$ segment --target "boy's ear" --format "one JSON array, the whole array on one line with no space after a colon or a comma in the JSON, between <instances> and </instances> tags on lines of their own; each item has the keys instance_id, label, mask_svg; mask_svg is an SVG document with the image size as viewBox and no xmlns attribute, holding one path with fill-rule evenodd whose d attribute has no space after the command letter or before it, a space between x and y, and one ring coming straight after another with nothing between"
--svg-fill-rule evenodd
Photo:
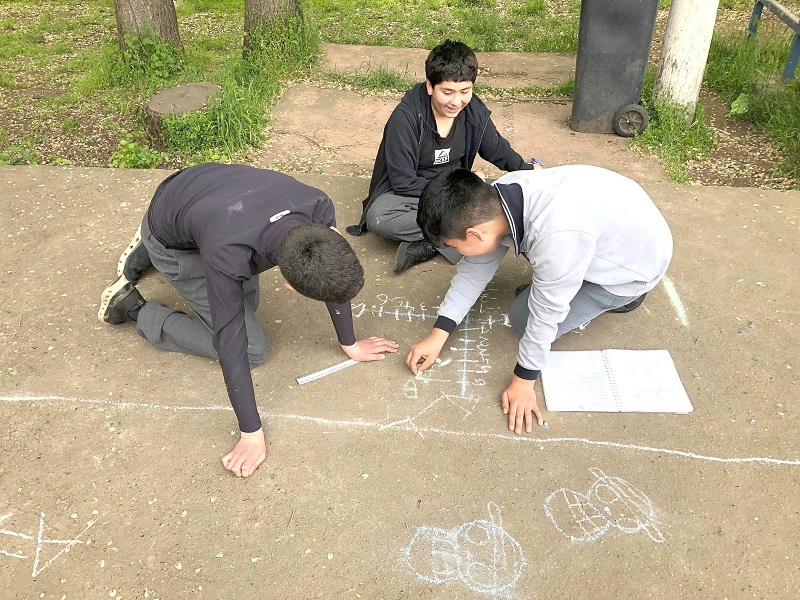
<instances>
[{"instance_id":1,"label":"boy's ear","mask_svg":"<svg viewBox=\"0 0 800 600\"><path fill-rule=\"evenodd\" d=\"M483 232L478 229L474 227L469 227L466 231L466 240L471 238L477 241L483 241L484 236Z\"/></svg>"},{"instance_id":2,"label":"boy's ear","mask_svg":"<svg viewBox=\"0 0 800 600\"><path fill-rule=\"evenodd\" d=\"M430 81L426 78L425 83L426 81L426 86L427 92L429 96L432 96L434 90L434 86L431 85Z\"/></svg>"}]
</instances>

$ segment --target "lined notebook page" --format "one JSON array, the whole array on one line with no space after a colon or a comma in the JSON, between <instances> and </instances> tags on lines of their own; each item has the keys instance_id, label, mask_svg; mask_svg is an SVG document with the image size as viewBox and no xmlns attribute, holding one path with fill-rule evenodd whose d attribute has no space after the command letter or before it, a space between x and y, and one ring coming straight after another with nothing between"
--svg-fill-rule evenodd
<instances>
[{"instance_id":1,"label":"lined notebook page","mask_svg":"<svg viewBox=\"0 0 800 600\"><path fill-rule=\"evenodd\" d=\"M550 353L547 365L542 372L542 382L547 410L554 411L621 412L656 412L685 413L692 412L693 408L668 350L621 350L611 349L599 351L554 351Z\"/></svg>"}]
</instances>

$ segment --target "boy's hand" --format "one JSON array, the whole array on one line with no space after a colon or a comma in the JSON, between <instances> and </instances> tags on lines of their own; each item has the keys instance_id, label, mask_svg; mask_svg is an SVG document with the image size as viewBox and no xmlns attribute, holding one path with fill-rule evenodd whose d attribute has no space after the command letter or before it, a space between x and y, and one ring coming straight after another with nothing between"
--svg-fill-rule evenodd
<instances>
[{"instance_id":1,"label":"boy's hand","mask_svg":"<svg viewBox=\"0 0 800 600\"><path fill-rule=\"evenodd\" d=\"M415 375L424 371L431 366L439 355L449 335L445 330L434 328L430 334L424 339L418 342L412 346L407 356L406 364Z\"/></svg>"},{"instance_id":2,"label":"boy's hand","mask_svg":"<svg viewBox=\"0 0 800 600\"><path fill-rule=\"evenodd\" d=\"M247 477L253 474L258 467L263 463L266 457L266 446L263 431L264 430L260 429L251 433L240 432L240 439L232 451L222 458L222 463L224 467L238 477Z\"/></svg>"},{"instance_id":3,"label":"boy's hand","mask_svg":"<svg viewBox=\"0 0 800 600\"><path fill-rule=\"evenodd\" d=\"M537 404L533 381L525 380L514 375L511 382L501 395L501 401L503 413L508 415L508 428L518 434L522 433L523 422L527 423L524 430L528 433L532 432L533 418L534 414L539 425L543 424L542 414Z\"/></svg>"},{"instance_id":4,"label":"boy's hand","mask_svg":"<svg viewBox=\"0 0 800 600\"><path fill-rule=\"evenodd\" d=\"M348 356L353 359L361 362L368 361L382 360L385 357L384 352L396 352L399 346L396 342L379 337L372 337L357 341L352 346L341 346Z\"/></svg>"}]
</instances>

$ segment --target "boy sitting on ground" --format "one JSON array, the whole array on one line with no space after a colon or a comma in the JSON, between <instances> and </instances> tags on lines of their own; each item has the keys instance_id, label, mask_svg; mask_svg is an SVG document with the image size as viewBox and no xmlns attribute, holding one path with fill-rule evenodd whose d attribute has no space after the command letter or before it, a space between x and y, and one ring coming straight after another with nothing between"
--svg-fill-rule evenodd
<instances>
[{"instance_id":1,"label":"boy sitting on ground","mask_svg":"<svg viewBox=\"0 0 800 600\"><path fill-rule=\"evenodd\" d=\"M468 170L458 169L435 177L423 191L419 204L417 220L427 240L436 245L443 244L465 255L438 310L438 318L430 335L411 347L406 363L415 375L433 365L447 339L464 317L492 278L509 248L517 255L521 254L532 264L532 284L517 289L517 296L509 311L509 321L521 339L511 382L502 393L501 405L511 431L532 431L533 416L541 426L542 414L537 405L534 384L545 365L552 342L570 330L583 326L603 312L627 312L638 307L667 271L674 243L667 223L645 191L636 182L616 173L594 166L574 165L504 175L490 185Z\"/></svg>"},{"instance_id":2,"label":"boy sitting on ground","mask_svg":"<svg viewBox=\"0 0 800 600\"><path fill-rule=\"evenodd\" d=\"M277 265L286 280L285 286L310 298L326 302L341 347L350 358L360 361L380 360L399 345L378 336L356 342L350 301L364 285L364 271L351 247L335 228L334 205L325 193L282 174L249 166L205 163L174 173L159 185L138 231L118 262L118 279L103 291L98 318L113 325L135 320L138 333L158 348L219 360L230 401L239 422L240 440L222 460L224 467L242 478L251 475L266 458L266 444L256 403L250 368L266 361L269 343L267 335L256 316L260 295L259 274ZM151 265L157 268L191 306L194 316L152 300L146 302L134 285Z\"/></svg>"},{"instance_id":3,"label":"boy sitting on ground","mask_svg":"<svg viewBox=\"0 0 800 600\"><path fill-rule=\"evenodd\" d=\"M472 91L478 70L477 57L464 43L448 40L432 49L425 63L426 81L408 90L387 121L374 165L368 196L365 200L360 224L346 228L352 235L362 235L368 230L383 238L400 241L393 270L398 273L435 256L438 250L453 264L461 258L453 249L438 249L424 239L416 221L417 206L420 194L428 181L438 174L459 167L471 169L477 154L503 171L525 170L534 168L510 147L509 142L500 135L490 117L491 112Z\"/></svg>"}]
</instances>

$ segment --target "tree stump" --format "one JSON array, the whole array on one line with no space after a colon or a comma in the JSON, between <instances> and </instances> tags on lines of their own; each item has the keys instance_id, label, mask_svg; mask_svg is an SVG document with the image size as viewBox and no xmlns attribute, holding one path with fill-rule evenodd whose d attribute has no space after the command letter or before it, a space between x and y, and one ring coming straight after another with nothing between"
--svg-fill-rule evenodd
<instances>
[{"instance_id":1,"label":"tree stump","mask_svg":"<svg viewBox=\"0 0 800 600\"><path fill-rule=\"evenodd\" d=\"M204 110L222 91L221 87L215 84L207 82L199 82L195 83L185 84L163 90L154 95L145 103L145 111L147 124L154 146L161 150L166 149L168 141L163 126L163 119L167 116L180 117L191 111L197 111Z\"/></svg>"}]
</instances>

